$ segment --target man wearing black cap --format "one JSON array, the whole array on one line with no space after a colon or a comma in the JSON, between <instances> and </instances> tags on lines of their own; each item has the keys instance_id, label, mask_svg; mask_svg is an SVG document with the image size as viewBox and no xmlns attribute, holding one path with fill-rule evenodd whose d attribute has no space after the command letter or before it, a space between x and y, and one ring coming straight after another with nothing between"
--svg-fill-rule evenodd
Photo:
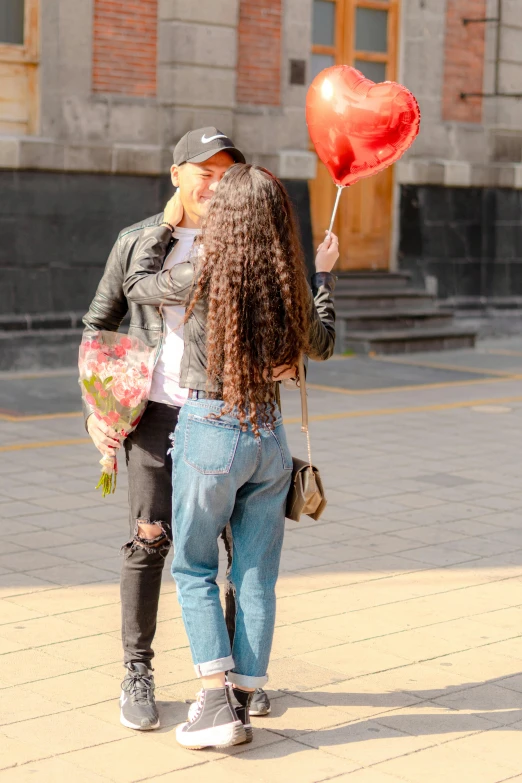
<instances>
[{"instance_id":1,"label":"man wearing black cap","mask_svg":"<svg viewBox=\"0 0 522 783\"><path fill-rule=\"evenodd\" d=\"M179 387L180 364L183 351L183 308L145 306L127 302L122 287L140 233L144 228L160 224L165 218L164 212L122 230L108 259L104 273L88 312L83 320L85 327L84 335L90 335L99 330L117 331L127 312L130 316L129 333L138 337L155 350L155 363L148 406L137 428L124 442L129 481L130 539L124 546L121 580L122 634L126 675L122 684L120 721L127 727L140 730L149 730L159 727L160 723L154 697L154 681L151 664L154 655L152 644L156 629L159 598L164 562L172 542L171 517L172 480L169 436L175 429L180 408L187 396L187 390ZM165 269L184 260L190 251L217 185L230 166L246 159L229 138L215 127L207 127L186 133L175 147L171 178L178 190L174 198L179 216L164 262ZM102 454L113 454L121 445L114 430L93 415L93 411L84 403L86 427L94 443ZM259 692L256 714L266 714L271 709L265 693Z\"/></svg>"}]
</instances>

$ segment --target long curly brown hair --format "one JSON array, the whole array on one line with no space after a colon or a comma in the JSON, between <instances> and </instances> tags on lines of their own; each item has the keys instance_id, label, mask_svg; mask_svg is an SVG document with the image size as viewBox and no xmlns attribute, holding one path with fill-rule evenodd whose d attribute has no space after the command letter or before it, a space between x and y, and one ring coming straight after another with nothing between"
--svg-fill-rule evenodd
<instances>
[{"instance_id":1,"label":"long curly brown hair","mask_svg":"<svg viewBox=\"0 0 522 783\"><path fill-rule=\"evenodd\" d=\"M271 371L275 366L296 363L300 354L307 346L309 299L303 255L289 197L282 183L264 168L247 164L235 164L227 172L220 183L212 200L198 241L203 245L199 279L185 316L187 321L197 301L205 296L208 300L207 330L208 380L221 386L224 403L223 414L235 412L244 429L250 419L254 434L259 435L258 422L267 423L274 410L274 388Z\"/></svg>"}]
</instances>

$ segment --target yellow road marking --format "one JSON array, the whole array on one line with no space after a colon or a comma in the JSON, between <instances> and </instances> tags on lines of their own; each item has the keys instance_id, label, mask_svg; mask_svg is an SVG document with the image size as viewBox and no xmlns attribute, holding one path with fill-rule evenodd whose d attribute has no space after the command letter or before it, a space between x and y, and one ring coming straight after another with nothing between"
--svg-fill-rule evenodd
<instances>
[{"instance_id":1,"label":"yellow road marking","mask_svg":"<svg viewBox=\"0 0 522 783\"><path fill-rule=\"evenodd\" d=\"M447 388L458 386L465 386L497 383L516 380L522 380L522 375L507 375L504 377L499 377L471 380L452 381L427 384L422 384L406 386L386 387L374 389L351 390L339 387L308 383L308 388L316 390L348 395L352 396L371 395L385 393L424 390Z\"/></svg>"},{"instance_id":2,"label":"yellow road marking","mask_svg":"<svg viewBox=\"0 0 522 783\"><path fill-rule=\"evenodd\" d=\"M418 385L352 390L339 387L307 383L309 389L351 396L364 396L385 393L426 390L448 388L460 386L467 386L498 383L517 380L522 380L522 374L518 375L507 375L499 377L471 380L452 381ZM0 413L0 421L15 423L49 420L64 418L79 418L83 415L81 411L64 413L19 415Z\"/></svg>"},{"instance_id":3,"label":"yellow road marking","mask_svg":"<svg viewBox=\"0 0 522 783\"><path fill-rule=\"evenodd\" d=\"M375 361L410 366L423 367L456 371L472 374L481 374L504 377L510 374L510 371L506 371L478 368L472 368L453 365L442 363L422 361L408 361L398 357L394 358L390 357L377 356L372 360ZM512 378L519 377L513 375Z\"/></svg>"},{"instance_id":4,"label":"yellow road marking","mask_svg":"<svg viewBox=\"0 0 522 783\"><path fill-rule=\"evenodd\" d=\"M67 439L51 441L31 442L15 444L11 444L0 446L0 452L17 451L22 450L53 447L64 446L69 446L83 444L92 443L91 438L78 438L74 439Z\"/></svg>"},{"instance_id":5,"label":"yellow road marking","mask_svg":"<svg viewBox=\"0 0 522 783\"><path fill-rule=\"evenodd\" d=\"M439 411L471 407L478 405L503 404L503 403L522 402L522 396L514 396L510 397L466 401L418 406L412 406L400 408L390 408L344 412L328 414L313 415L309 417L310 421L321 421L337 419L354 418L422 412ZM296 424L301 423L301 417L284 418L284 424Z\"/></svg>"},{"instance_id":6,"label":"yellow road marking","mask_svg":"<svg viewBox=\"0 0 522 783\"><path fill-rule=\"evenodd\" d=\"M0 421L15 422L23 422L34 421L49 420L61 418L78 418L83 415L81 411L73 412L49 414L22 415L4 414L0 413Z\"/></svg>"},{"instance_id":7,"label":"yellow road marking","mask_svg":"<svg viewBox=\"0 0 522 783\"><path fill-rule=\"evenodd\" d=\"M480 354L490 354L506 356L511 356L522 357L522 352L514 350L508 349L483 349L477 352Z\"/></svg>"},{"instance_id":8,"label":"yellow road marking","mask_svg":"<svg viewBox=\"0 0 522 783\"><path fill-rule=\"evenodd\" d=\"M502 404L517 402L522 402L522 396L469 400L465 401L418 406L366 410L314 415L309 417L310 421L321 421L339 419L367 417L422 412L431 412L465 408L481 405ZM90 438L76 438L51 441L31 442L0 446L0 452L13 451L63 446L84 445L92 442ZM301 424L301 417L285 417L284 424Z\"/></svg>"}]
</instances>

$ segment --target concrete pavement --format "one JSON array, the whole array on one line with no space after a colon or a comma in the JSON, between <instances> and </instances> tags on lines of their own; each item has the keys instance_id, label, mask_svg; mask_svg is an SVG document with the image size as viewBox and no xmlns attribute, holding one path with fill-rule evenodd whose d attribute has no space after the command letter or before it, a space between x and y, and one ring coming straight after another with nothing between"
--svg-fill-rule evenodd
<instances>
[{"instance_id":1,"label":"concrete pavement","mask_svg":"<svg viewBox=\"0 0 522 783\"><path fill-rule=\"evenodd\" d=\"M522 780L522 487L522 339L481 343L477 351L385 359L340 359L310 368L313 456L327 482L329 505L321 522L288 523L280 580L277 625L270 672L271 716L255 720L254 743L221 752L184 750L176 745L174 733L197 689L173 583L166 568L154 664L163 729L143 736L118 725L118 700L121 679L118 588L119 548L128 534L124 470L116 494L105 501L93 489L98 473L97 457L82 428L73 373L35 377L0 376L3 412L0 416L0 783L28 781L148 781L188 783L236 781L372 783L462 781L481 783ZM305 455L305 443L298 426L298 395L285 394L284 408L293 453Z\"/></svg>"}]
</instances>

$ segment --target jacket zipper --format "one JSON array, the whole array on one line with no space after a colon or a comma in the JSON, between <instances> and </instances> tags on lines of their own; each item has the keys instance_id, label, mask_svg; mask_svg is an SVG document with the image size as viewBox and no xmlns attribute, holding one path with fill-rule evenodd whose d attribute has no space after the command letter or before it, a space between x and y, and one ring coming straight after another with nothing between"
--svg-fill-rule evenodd
<instances>
[{"instance_id":1,"label":"jacket zipper","mask_svg":"<svg viewBox=\"0 0 522 783\"><path fill-rule=\"evenodd\" d=\"M162 327L161 336L156 350L156 354L154 360L153 371L156 366L163 346L165 334L165 319L163 315L162 308L162 304L158 309L160 315L162 320ZM168 246L162 266L163 269L165 261L169 255L177 241L171 239Z\"/></svg>"}]
</instances>

